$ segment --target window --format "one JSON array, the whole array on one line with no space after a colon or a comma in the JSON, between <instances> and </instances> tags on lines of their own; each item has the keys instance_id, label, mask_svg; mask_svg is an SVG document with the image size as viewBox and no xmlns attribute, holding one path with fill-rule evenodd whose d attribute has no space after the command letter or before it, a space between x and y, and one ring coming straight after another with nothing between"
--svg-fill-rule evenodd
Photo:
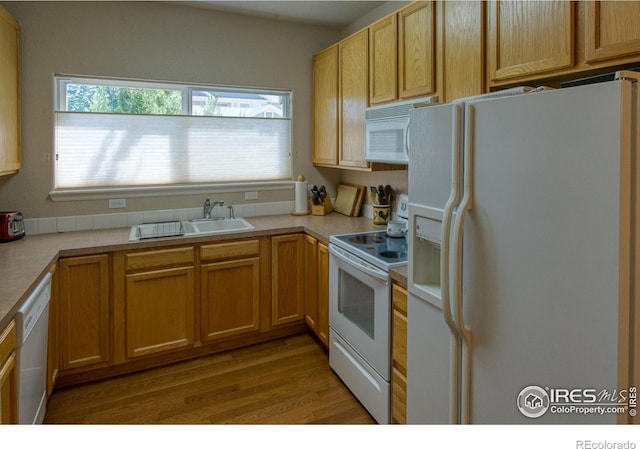
<instances>
[{"instance_id":1,"label":"window","mask_svg":"<svg viewBox=\"0 0 640 449\"><path fill-rule=\"evenodd\" d=\"M57 76L56 80L57 92L57 105L55 113L56 191L86 189L173 186L220 183L257 182L291 180L290 146L291 138L291 95L289 91L282 91L134 81L68 77Z\"/></svg>"}]
</instances>

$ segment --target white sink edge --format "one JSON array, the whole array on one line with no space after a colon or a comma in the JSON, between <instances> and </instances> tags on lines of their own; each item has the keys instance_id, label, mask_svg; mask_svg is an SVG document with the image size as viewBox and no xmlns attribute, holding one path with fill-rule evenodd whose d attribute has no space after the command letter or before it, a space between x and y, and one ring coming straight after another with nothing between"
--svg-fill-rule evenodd
<instances>
[{"instance_id":1,"label":"white sink edge","mask_svg":"<svg viewBox=\"0 0 640 449\"><path fill-rule=\"evenodd\" d=\"M220 221L233 221L241 223L243 226L236 229L225 229L206 231L188 232L184 231L183 234L175 236L188 237L192 237L204 235L234 234L241 232L254 230L256 228L243 217L235 217L233 218L221 218ZM146 223L140 223L142 224L132 226L130 232L129 241L134 241L149 240L154 238L139 238L136 231L138 227ZM211 220L207 219L198 219L194 220L180 220L183 225L183 229L189 226L193 226L199 223L212 221L211 222L219 221L214 219Z\"/></svg>"}]
</instances>

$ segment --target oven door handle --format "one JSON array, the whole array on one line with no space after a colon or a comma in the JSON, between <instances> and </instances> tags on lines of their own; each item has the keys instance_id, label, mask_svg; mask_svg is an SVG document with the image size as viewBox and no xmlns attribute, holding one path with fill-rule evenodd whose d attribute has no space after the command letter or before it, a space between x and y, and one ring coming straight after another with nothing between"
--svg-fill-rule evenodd
<instances>
[{"instance_id":1,"label":"oven door handle","mask_svg":"<svg viewBox=\"0 0 640 449\"><path fill-rule=\"evenodd\" d=\"M330 245L329 250L335 257L348 265L369 275L386 284L388 284L389 278L389 274L386 272L368 263L333 245Z\"/></svg>"}]
</instances>

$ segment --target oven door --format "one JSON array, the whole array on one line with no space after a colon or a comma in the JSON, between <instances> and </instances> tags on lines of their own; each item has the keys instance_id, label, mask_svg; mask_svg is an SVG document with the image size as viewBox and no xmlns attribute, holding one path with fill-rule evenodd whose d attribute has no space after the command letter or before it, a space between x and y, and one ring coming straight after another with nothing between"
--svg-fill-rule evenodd
<instances>
[{"instance_id":1,"label":"oven door","mask_svg":"<svg viewBox=\"0 0 640 449\"><path fill-rule=\"evenodd\" d=\"M386 380L390 380L390 317L391 309L389 273L376 267L335 245L330 245L330 279L329 302L329 320L331 329L341 337Z\"/></svg>"}]
</instances>

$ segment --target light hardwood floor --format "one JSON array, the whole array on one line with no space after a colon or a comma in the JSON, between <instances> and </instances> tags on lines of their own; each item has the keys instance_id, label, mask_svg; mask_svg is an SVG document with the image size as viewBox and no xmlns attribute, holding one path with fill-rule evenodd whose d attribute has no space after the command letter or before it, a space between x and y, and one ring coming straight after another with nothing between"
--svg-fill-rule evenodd
<instances>
[{"instance_id":1,"label":"light hardwood floor","mask_svg":"<svg viewBox=\"0 0 640 449\"><path fill-rule=\"evenodd\" d=\"M344 424L376 423L329 367L327 353L309 333L291 337L107 380L53 391L48 404L44 423L103 424L309 424L315 423Z\"/></svg>"}]
</instances>

